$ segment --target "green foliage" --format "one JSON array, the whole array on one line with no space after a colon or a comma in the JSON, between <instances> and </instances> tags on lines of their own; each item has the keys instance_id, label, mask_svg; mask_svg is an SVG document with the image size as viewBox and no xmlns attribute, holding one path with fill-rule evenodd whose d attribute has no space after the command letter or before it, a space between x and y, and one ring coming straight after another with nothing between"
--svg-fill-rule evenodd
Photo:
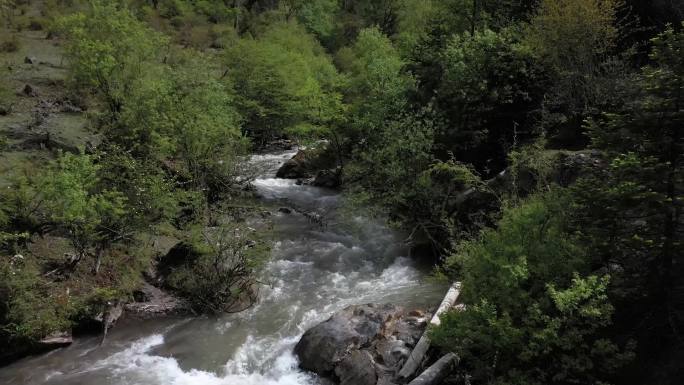
<instances>
[{"instance_id":1,"label":"green foliage","mask_svg":"<svg viewBox=\"0 0 684 385\"><path fill-rule=\"evenodd\" d=\"M247 135L258 142L264 142L279 136L286 130L301 127L326 127L339 119L342 110L341 97L337 90L340 84L341 79L329 58L314 38L295 22L273 24L256 39L243 38L227 51L228 74L233 82L238 96L236 100L239 109L245 120L244 128Z\"/></svg>"},{"instance_id":2,"label":"green foliage","mask_svg":"<svg viewBox=\"0 0 684 385\"><path fill-rule=\"evenodd\" d=\"M225 1L221 0L200 0L193 3L196 11L206 16L211 23L223 23L232 20L235 16L236 10L226 6Z\"/></svg>"},{"instance_id":3,"label":"green foliage","mask_svg":"<svg viewBox=\"0 0 684 385\"><path fill-rule=\"evenodd\" d=\"M127 231L125 217L127 210L125 197L119 192L115 190L100 190L98 173L101 169L90 155L75 155L67 153L61 156L53 167L41 178L38 188L44 202L42 209L47 223L54 223L68 236L77 252L79 260L89 252L91 248L125 236Z\"/></svg>"},{"instance_id":4,"label":"green foliage","mask_svg":"<svg viewBox=\"0 0 684 385\"><path fill-rule=\"evenodd\" d=\"M677 335L681 318L676 302L681 300L681 289L684 285L678 260L682 246L682 225L681 210L684 175L682 166L684 161L682 134L684 115L681 108L684 94L684 34L670 29L653 39L652 64L642 70L626 99L631 101L620 109L588 124L594 146L604 151L607 157L608 167L590 173L580 180L574 188L578 214L576 226L591 250L596 264L614 273L612 295L623 304L621 314L625 330L638 336L645 352L662 352L671 346L669 336ZM649 317L653 329L642 330L635 320Z\"/></svg>"},{"instance_id":5,"label":"green foliage","mask_svg":"<svg viewBox=\"0 0 684 385\"><path fill-rule=\"evenodd\" d=\"M229 84L224 84L216 79L216 74L206 69L206 62L210 59L195 52L185 55L177 55L173 60L168 76L172 88L161 99L159 115L161 128L159 132L164 135L162 139L171 156L183 162L185 171L193 187L200 191L205 191L209 200L214 200L221 191L227 191L236 176L236 165L239 157L245 153L247 143L240 130L240 117L233 105L233 94Z\"/></svg>"},{"instance_id":6,"label":"green foliage","mask_svg":"<svg viewBox=\"0 0 684 385\"><path fill-rule=\"evenodd\" d=\"M18 344L44 337L51 332L68 329L71 325L69 318L72 314L73 310L67 296L63 295L56 298L49 295L49 287L40 278L40 272L35 260L29 257L17 255L13 257L0 256L0 342Z\"/></svg>"},{"instance_id":7,"label":"green foliage","mask_svg":"<svg viewBox=\"0 0 684 385\"><path fill-rule=\"evenodd\" d=\"M283 5L288 6L287 3L290 3L289 7L295 12L300 23L307 28L307 30L316 36L323 43L327 42L331 39L336 27L336 18L340 10L338 1L334 0L291 0L282 2Z\"/></svg>"},{"instance_id":8,"label":"green foliage","mask_svg":"<svg viewBox=\"0 0 684 385\"><path fill-rule=\"evenodd\" d=\"M174 269L166 279L166 285L188 298L198 311L214 313L233 312L249 306L253 300L254 273L261 265L268 254L268 249L263 240L254 240L255 236L246 228L229 224L223 224L214 228L194 231L192 237L188 241L191 247L183 264Z\"/></svg>"},{"instance_id":9,"label":"green foliage","mask_svg":"<svg viewBox=\"0 0 684 385\"><path fill-rule=\"evenodd\" d=\"M530 138L535 130L535 115L540 108L545 82L544 72L537 64L530 51L516 42L514 37L508 32L497 33L490 30L485 30L472 36L456 35L447 44L442 57L443 75L436 91L437 105L449 123L441 142L462 160L473 164L480 170L500 170L504 165L506 152L516 139Z\"/></svg>"},{"instance_id":10,"label":"green foliage","mask_svg":"<svg viewBox=\"0 0 684 385\"><path fill-rule=\"evenodd\" d=\"M403 116L387 122L379 127L366 138L363 146L359 146L345 169L345 180L356 203L378 207L400 226L410 231L412 240L417 243L426 243L432 246L438 254L449 249L454 222L460 203L460 193L471 188L479 190L485 187L477 175L466 165L451 160L444 162L435 160L431 153L434 137L434 128L429 113L415 116Z\"/></svg>"},{"instance_id":11,"label":"green foliage","mask_svg":"<svg viewBox=\"0 0 684 385\"><path fill-rule=\"evenodd\" d=\"M341 50L338 55L339 66L349 75L349 83L345 97L351 105L351 116L353 127L357 135L368 136L371 132L379 129L388 117L395 116L407 107L407 94L413 86L414 82L410 75L403 72L404 62L388 37L376 28L369 28L361 31L355 43L351 48Z\"/></svg>"},{"instance_id":12,"label":"green foliage","mask_svg":"<svg viewBox=\"0 0 684 385\"><path fill-rule=\"evenodd\" d=\"M13 91L9 85L9 77L7 72L3 68L0 72L0 117L11 113L12 112L16 97L15 96ZM0 138L0 142L4 141ZM1 150L3 146L0 146Z\"/></svg>"},{"instance_id":13,"label":"green foliage","mask_svg":"<svg viewBox=\"0 0 684 385\"><path fill-rule=\"evenodd\" d=\"M404 0L397 13L397 33L394 39L403 56L406 57L420 41L426 39L428 35L431 23L435 20L443 9L440 5L441 2L429 0Z\"/></svg>"},{"instance_id":14,"label":"green foliage","mask_svg":"<svg viewBox=\"0 0 684 385\"><path fill-rule=\"evenodd\" d=\"M603 335L610 324L613 309L607 297L608 278L589 275L589 263L576 238L568 231L567 215L564 211L568 201L564 194L556 192L534 197L515 208L507 208L496 230L485 230L479 239L463 242L446 264L462 279L465 309L449 311L443 318L441 325L431 331L431 338L444 349L456 351L468 365L466 370L473 375L475 381L502 384L541 384L598 383L607 379L617 367L630 357Z\"/></svg>"},{"instance_id":15,"label":"green foliage","mask_svg":"<svg viewBox=\"0 0 684 385\"><path fill-rule=\"evenodd\" d=\"M521 196L537 191L547 191L551 189L555 181L554 177L559 165L559 158L560 154L551 150L546 150L547 144L546 139L542 136L533 142L522 146L512 148L508 154L508 167L506 171L510 180L510 198L515 201Z\"/></svg>"},{"instance_id":16,"label":"green foliage","mask_svg":"<svg viewBox=\"0 0 684 385\"><path fill-rule=\"evenodd\" d=\"M174 188L173 181L153 164L136 159L127 151L118 146L112 144L103 149L98 160L98 168L101 188L121 192L127 204L126 219L133 227L142 228L155 223L163 223L172 219L178 214L180 195Z\"/></svg>"},{"instance_id":17,"label":"green foliage","mask_svg":"<svg viewBox=\"0 0 684 385\"><path fill-rule=\"evenodd\" d=\"M618 21L618 14L623 3L621 0L543 0L524 32L525 43L538 55L548 69L553 78L553 82L548 94L548 108L561 114L554 123L561 125L578 114L582 115L601 105L607 105L615 98L611 95L620 79L625 77L623 64L614 57L614 49L618 41L621 26ZM578 127L571 127L576 138L580 130L581 120L576 119L571 123Z\"/></svg>"},{"instance_id":18,"label":"green foliage","mask_svg":"<svg viewBox=\"0 0 684 385\"><path fill-rule=\"evenodd\" d=\"M144 75L155 68L150 68L150 63L160 61L168 40L144 25L126 8L114 2L93 1L86 12L81 12L64 17L57 22L56 29L62 32L67 37L66 56L70 64L71 82L73 90L80 92L91 90L104 100L107 117L111 122L117 120L129 94L150 78Z\"/></svg>"},{"instance_id":19,"label":"green foliage","mask_svg":"<svg viewBox=\"0 0 684 385\"><path fill-rule=\"evenodd\" d=\"M429 122L408 116L397 121L390 122L381 130L377 131L363 150L358 152L346 169L346 178L348 182L360 189L369 201L386 208L393 212L401 205L407 203L407 196L401 192L413 191L412 182L416 183L422 172L428 168L432 160L430 152L433 142L433 130Z\"/></svg>"}]
</instances>

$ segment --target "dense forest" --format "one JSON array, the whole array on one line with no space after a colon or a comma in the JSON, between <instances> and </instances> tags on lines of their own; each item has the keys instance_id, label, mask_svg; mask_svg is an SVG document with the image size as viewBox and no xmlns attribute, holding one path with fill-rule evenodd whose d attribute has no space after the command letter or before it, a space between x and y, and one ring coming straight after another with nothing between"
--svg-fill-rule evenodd
<instances>
[{"instance_id":1,"label":"dense forest","mask_svg":"<svg viewBox=\"0 0 684 385\"><path fill-rule=\"evenodd\" d=\"M195 314L234 311L243 305L271 246L268 231L245 226L244 218L261 212L244 159L279 141L290 141L304 147L311 166L325 169L343 195L347 209L382 218L406 235L414 256L433 266L435 279L463 282L462 307L447 312L429 334L439 350L456 352L461 362L449 381L470 384L677 384L684 377L684 215L684 3L679 1L599 0L0 0L0 346L0 361L15 360L48 335L67 329L84 330L109 304L133 298L170 238L181 241L184 257L165 273L161 287L189 301ZM31 46L50 56L47 66L24 54Z\"/></svg>"}]
</instances>

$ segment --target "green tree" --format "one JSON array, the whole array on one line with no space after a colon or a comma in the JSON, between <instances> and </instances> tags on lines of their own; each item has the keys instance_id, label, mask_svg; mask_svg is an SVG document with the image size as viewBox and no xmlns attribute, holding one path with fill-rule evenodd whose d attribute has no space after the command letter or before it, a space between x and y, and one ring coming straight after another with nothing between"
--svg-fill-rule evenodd
<instances>
[{"instance_id":1,"label":"green tree","mask_svg":"<svg viewBox=\"0 0 684 385\"><path fill-rule=\"evenodd\" d=\"M485 30L472 36L456 35L448 42L441 59L443 71L440 83L435 91L436 104L446 121L446 126L440 142L460 160L471 163L487 175L498 172L505 167L506 153L516 140L529 139L535 135L537 117L541 108L546 81L544 72L527 48L517 43L515 38L508 32L497 33L490 30Z\"/></svg>"},{"instance_id":2,"label":"green tree","mask_svg":"<svg viewBox=\"0 0 684 385\"><path fill-rule=\"evenodd\" d=\"M118 125L122 113L131 94L139 92L141 88L150 90L148 94L153 95L163 81L158 71L168 39L143 24L125 7L115 2L94 1L89 4L85 11L62 17L57 24L57 29L63 32L67 38L66 50L65 54L69 62L71 86L76 93L82 93L84 98L90 90L101 99L105 106L104 119L118 140L134 142L138 146L147 146L149 132L140 133L138 128Z\"/></svg>"},{"instance_id":3,"label":"green tree","mask_svg":"<svg viewBox=\"0 0 684 385\"><path fill-rule=\"evenodd\" d=\"M173 156L182 161L195 189L205 192L208 201L215 201L222 191L228 191L237 175L238 157L246 154L247 142L240 131L240 117L234 106L233 93L230 85L218 81L213 73L204 69L205 64L209 59L197 53L191 53L179 58L173 63L170 75L173 87L169 95L170 102L166 112L170 130L167 134L174 151Z\"/></svg>"},{"instance_id":4,"label":"green tree","mask_svg":"<svg viewBox=\"0 0 684 385\"><path fill-rule=\"evenodd\" d=\"M89 155L75 155L65 152L56 162L51 169L40 178L38 187L43 203L42 211L46 221L54 225L68 237L76 251L76 256L71 262L74 266L86 256L94 253L96 260L93 270L97 273L104 253L108 246L117 241L129 236L127 224L124 219L127 211L125 198L116 190L101 190L99 183L100 179L98 175L100 168Z\"/></svg>"},{"instance_id":5,"label":"green tree","mask_svg":"<svg viewBox=\"0 0 684 385\"><path fill-rule=\"evenodd\" d=\"M226 56L228 68L227 72L234 85L238 96L236 100L240 112L244 118L244 132L255 141L262 143L283 134L287 130L295 130L305 127L325 127L340 118L342 106L338 89L341 80L330 59L313 37L306 32L304 28L294 22L282 22L272 25L256 39L244 38L228 50Z\"/></svg>"},{"instance_id":6,"label":"green tree","mask_svg":"<svg viewBox=\"0 0 684 385\"><path fill-rule=\"evenodd\" d=\"M263 241L250 234L253 230L232 224L223 223L216 227L202 230L193 230L188 241L188 255L179 266L173 266L166 280L166 284L172 289L189 298L193 306L199 311L212 313L233 312L240 311L251 305L255 299L254 284L254 273L261 265L267 256L268 249Z\"/></svg>"},{"instance_id":7,"label":"green tree","mask_svg":"<svg viewBox=\"0 0 684 385\"><path fill-rule=\"evenodd\" d=\"M589 259L577 239L569 230L569 217L565 209L569 202L567 194L556 191L543 196L535 196L517 207L506 208L496 229L484 230L479 238L461 243L454 255L447 260L447 265L463 284L464 309L450 311L443 316L441 325L431 331L431 337L442 349L457 351L476 383L511 384L600 384L631 356L605 337L613 310L607 295L608 278L592 274Z\"/></svg>"},{"instance_id":8,"label":"green tree","mask_svg":"<svg viewBox=\"0 0 684 385\"><path fill-rule=\"evenodd\" d=\"M683 310L681 306L683 282L681 268L683 187L684 103L684 34L670 29L652 40L651 65L644 68L636 80L632 91L625 99L630 101L621 109L589 123L593 146L604 151L609 165L580 180L575 189L579 213L577 226L595 257L595 263L613 272L612 294L620 304L618 308L625 333L633 333L640 338L642 359L646 360L657 352L666 352L671 349L681 327ZM636 320L647 318L653 327L642 330Z\"/></svg>"},{"instance_id":9,"label":"green tree","mask_svg":"<svg viewBox=\"0 0 684 385\"><path fill-rule=\"evenodd\" d=\"M381 126L385 120L402 112L408 106L407 93L414 87L414 81L410 75L404 72L404 62L388 37L376 28L369 28L361 31L355 43L351 48L343 49L338 53L337 58L340 67L350 77L345 97L350 105L350 113L353 127L362 137L368 135Z\"/></svg>"},{"instance_id":10,"label":"green tree","mask_svg":"<svg viewBox=\"0 0 684 385\"><path fill-rule=\"evenodd\" d=\"M55 331L66 330L72 325L70 319L74 311L73 305L63 295L56 298L50 295L50 286L41 280L41 271L33 258L16 255L12 257L4 256L0 257L0 341L8 345L0 355L5 360L5 353L11 355L13 351L22 350L24 346Z\"/></svg>"},{"instance_id":11,"label":"green tree","mask_svg":"<svg viewBox=\"0 0 684 385\"><path fill-rule=\"evenodd\" d=\"M553 81L546 94L546 108L552 113L550 121L546 123L549 133L562 143L573 144L582 142L582 121L589 114L595 113L597 108L622 103L613 96L618 82L625 77L626 70L623 63L615 56L615 48L618 41L621 26L618 17L623 2L619 0L543 0L524 31L524 42L540 59L548 70Z\"/></svg>"}]
</instances>

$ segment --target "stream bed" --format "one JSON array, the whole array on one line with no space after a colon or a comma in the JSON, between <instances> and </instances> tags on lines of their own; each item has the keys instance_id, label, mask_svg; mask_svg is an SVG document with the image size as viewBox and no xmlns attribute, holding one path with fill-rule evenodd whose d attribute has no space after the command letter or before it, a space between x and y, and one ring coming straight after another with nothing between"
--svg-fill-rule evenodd
<instances>
[{"instance_id":1,"label":"stream bed","mask_svg":"<svg viewBox=\"0 0 684 385\"><path fill-rule=\"evenodd\" d=\"M246 311L217 317L173 318L150 320L121 320L109 333L104 345L100 347L100 337L78 338L71 346L39 356L27 358L0 369L0 384L105 385L313 385L326 383L314 375L300 370L292 350L302 334L309 328L326 319L334 312L352 304L375 303L391 303L407 307L437 307L447 287L427 280L429 269L416 266L402 245L402 236L380 222L355 214L339 215L340 195L334 191L305 185L297 185L294 180L274 179L278 167L296 152L289 151L252 156L251 161L261 175L253 182L263 200L275 205L292 206L307 212L315 212L324 218L325 227L313 223L302 214L275 212L273 216L275 241L271 259L264 268L259 302Z\"/></svg>"}]
</instances>

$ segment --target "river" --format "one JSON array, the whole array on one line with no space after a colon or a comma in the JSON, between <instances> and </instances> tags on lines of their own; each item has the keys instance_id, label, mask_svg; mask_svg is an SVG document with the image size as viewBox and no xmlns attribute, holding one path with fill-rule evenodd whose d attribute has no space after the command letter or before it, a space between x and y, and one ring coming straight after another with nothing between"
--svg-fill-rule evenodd
<instances>
[{"instance_id":1,"label":"river","mask_svg":"<svg viewBox=\"0 0 684 385\"><path fill-rule=\"evenodd\" d=\"M274 179L275 171L294 151L252 156L251 162L259 171L260 177L253 182L260 196L268 203L294 206L306 211L315 211L324 217L327 225L323 228L297 213L274 213L274 242L271 260L265 265L259 303L244 312L215 317L176 318L141 321L124 319L111 330L104 345L99 347L100 337L76 339L71 346L42 355L25 359L0 369L0 384L103 385L308 385L324 384L323 380L300 370L292 350L304 331L327 318L335 311L352 304L371 303L392 303L410 307L436 307L447 288L427 280L427 269L418 267L408 257L400 236L382 223L353 213L339 214L340 195L331 190L296 184L294 180Z\"/></svg>"}]
</instances>

